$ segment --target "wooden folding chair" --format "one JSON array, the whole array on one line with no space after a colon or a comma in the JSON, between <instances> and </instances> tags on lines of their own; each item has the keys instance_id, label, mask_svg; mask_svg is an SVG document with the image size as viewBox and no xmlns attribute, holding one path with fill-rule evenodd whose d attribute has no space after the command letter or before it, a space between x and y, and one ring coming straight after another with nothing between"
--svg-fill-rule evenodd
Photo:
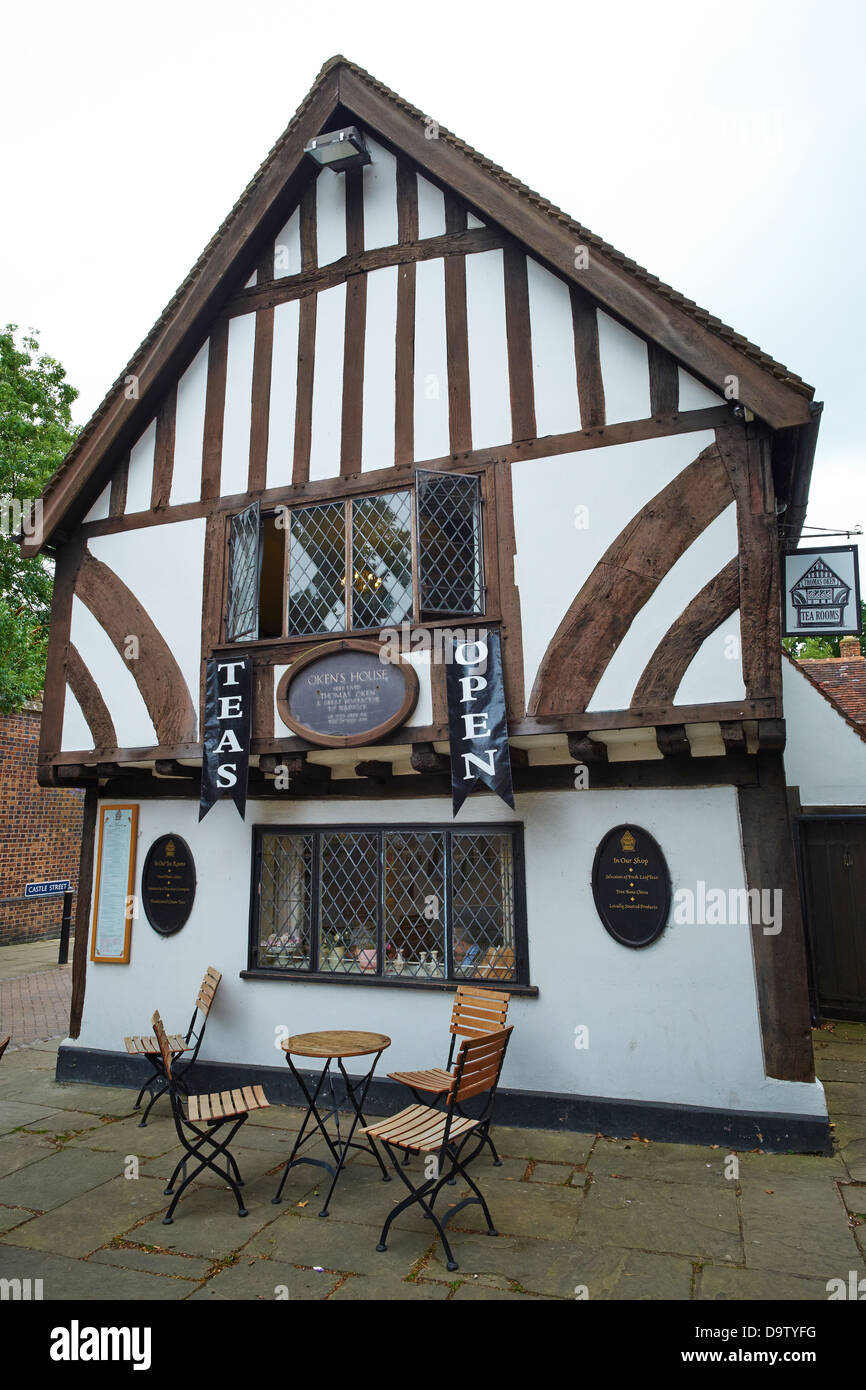
<instances>
[{"instance_id":1,"label":"wooden folding chair","mask_svg":"<svg viewBox=\"0 0 866 1390\"><path fill-rule=\"evenodd\" d=\"M189 1027L185 1035L169 1035L168 1040L174 1063L174 1079L181 1090L188 1093L183 1077L194 1064L201 1048L209 1013L222 976L215 967L208 967L198 993ZM147 1078L139 1093L134 1108L138 1109L146 1091L151 1088L151 1096L139 1127L144 1127L153 1104L168 1089L159 1046L153 1036L140 1035L123 1039L129 1055L145 1056L153 1068L154 1075ZM191 1049L193 1054L180 1065L178 1059Z\"/></svg>"},{"instance_id":2,"label":"wooden folding chair","mask_svg":"<svg viewBox=\"0 0 866 1390\"><path fill-rule=\"evenodd\" d=\"M450 1025L451 1038L446 1068L431 1068L419 1071L389 1073L389 1078L408 1086L417 1104L426 1103L421 1093L425 1093L428 1103L446 1094L451 1084L455 1047L458 1038L477 1038L505 1028L510 994L484 988L461 985L457 987ZM485 1140L493 1156L494 1166L502 1166L490 1135Z\"/></svg>"},{"instance_id":3,"label":"wooden folding chair","mask_svg":"<svg viewBox=\"0 0 866 1390\"><path fill-rule=\"evenodd\" d=\"M442 1240L449 1271L458 1268L444 1230L445 1224L462 1209L471 1204L480 1204L487 1222L489 1236L497 1235L485 1198L466 1170L487 1143L495 1096L507 1045L513 1028L509 1028L462 1042L454 1071L450 1077L446 1108L439 1109L419 1104L367 1127L362 1132L384 1144L394 1168L411 1193L388 1214L376 1250L385 1252L388 1232L394 1219L413 1204L418 1203L433 1222ZM460 1200L440 1221L433 1208L443 1185L456 1180L459 1172L475 1195ZM436 1155L435 1173L415 1186L397 1156L397 1152ZM481 1114L474 1118L463 1115L459 1105L484 1092L487 1098ZM466 1157L463 1151L467 1145L474 1145Z\"/></svg>"},{"instance_id":4,"label":"wooden folding chair","mask_svg":"<svg viewBox=\"0 0 866 1390\"><path fill-rule=\"evenodd\" d=\"M8 1035L0 1039L0 1057L1 1059L11 1039L11 1035Z\"/></svg>"},{"instance_id":5,"label":"wooden folding chair","mask_svg":"<svg viewBox=\"0 0 866 1390\"><path fill-rule=\"evenodd\" d=\"M172 1224L174 1211L183 1192L200 1172L208 1167L231 1186L237 1200L239 1217L248 1215L239 1190L243 1183L238 1166L227 1148L252 1111L268 1108L269 1104L260 1085L246 1086L229 1091L194 1096L182 1095L173 1076L173 1059L169 1040L165 1032L159 1013L155 1011L152 1022L163 1065L177 1133L186 1154L176 1165L164 1193L174 1196L162 1224ZM216 1135L226 1124L232 1127L221 1143L217 1142ZM198 1166L188 1175L186 1170L188 1159L198 1160ZM224 1170L215 1161L222 1155L228 1166ZM183 1176L180 1186L174 1193L174 1185L182 1170ZM192 1143L185 1132L190 1131L196 1138ZM185 1099L188 1113L182 1108ZM206 1124L207 1131L199 1127Z\"/></svg>"}]
</instances>

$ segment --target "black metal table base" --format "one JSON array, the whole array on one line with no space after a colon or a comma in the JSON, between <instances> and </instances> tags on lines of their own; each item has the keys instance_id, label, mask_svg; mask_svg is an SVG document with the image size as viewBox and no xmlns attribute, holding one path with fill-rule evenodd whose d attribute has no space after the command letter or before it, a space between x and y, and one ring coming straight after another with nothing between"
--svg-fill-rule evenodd
<instances>
[{"instance_id":1,"label":"black metal table base","mask_svg":"<svg viewBox=\"0 0 866 1390\"><path fill-rule=\"evenodd\" d=\"M287 1053L288 1064L307 1102L307 1111L282 1175L273 1203L280 1203L285 1182L291 1169L302 1164L321 1167L333 1176L322 1210L318 1214L323 1218L329 1216L329 1207L336 1185L350 1149L355 1148L372 1154L380 1167L383 1182L390 1182L391 1178L373 1140L366 1137L362 1143L352 1139L359 1122L366 1125L363 1109L367 1093L380 1053L376 1054L366 1075L353 1084L346 1072L342 1058L336 1058L353 1115L346 1139L340 1135L340 1107L334 1095L331 1065L334 1058L327 1059L312 1096L302 1075L294 1065L291 1055ZM315 1136L318 1131L324 1137L334 1163L306 1156L297 1157L299 1150ZM331 1108L322 1116L317 1106L318 1097L327 1078L331 1097ZM326 1129L326 1120L334 1118L336 1123L336 1143ZM307 1131L311 1118L315 1121Z\"/></svg>"}]
</instances>

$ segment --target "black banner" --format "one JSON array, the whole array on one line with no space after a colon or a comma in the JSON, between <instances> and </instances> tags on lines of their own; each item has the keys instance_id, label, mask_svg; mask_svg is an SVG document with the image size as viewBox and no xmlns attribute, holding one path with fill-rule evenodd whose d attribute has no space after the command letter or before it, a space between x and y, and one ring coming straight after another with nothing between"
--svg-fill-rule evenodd
<instances>
[{"instance_id":1,"label":"black banner","mask_svg":"<svg viewBox=\"0 0 866 1390\"><path fill-rule=\"evenodd\" d=\"M465 799L481 783L498 795L513 810L514 806L499 633L481 630L466 634L466 640L451 638L451 659L446 668L446 679L450 748L453 816L457 815Z\"/></svg>"},{"instance_id":2,"label":"black banner","mask_svg":"<svg viewBox=\"0 0 866 1390\"><path fill-rule=\"evenodd\" d=\"M207 662L201 790L199 821L206 815L216 800L230 794L243 820L245 813L248 779L252 705L252 660L247 656L242 658L209 658Z\"/></svg>"}]
</instances>

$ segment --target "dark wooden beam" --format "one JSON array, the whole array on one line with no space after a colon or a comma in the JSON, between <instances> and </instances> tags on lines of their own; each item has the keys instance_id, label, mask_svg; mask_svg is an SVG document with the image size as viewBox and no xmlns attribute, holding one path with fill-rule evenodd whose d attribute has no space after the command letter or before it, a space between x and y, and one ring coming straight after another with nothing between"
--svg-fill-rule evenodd
<instances>
[{"instance_id":1,"label":"dark wooden beam","mask_svg":"<svg viewBox=\"0 0 866 1390\"><path fill-rule=\"evenodd\" d=\"M450 768L450 758L435 751L432 743L420 743L413 746L410 758L412 769L418 773L448 772Z\"/></svg>"},{"instance_id":2,"label":"dark wooden beam","mask_svg":"<svg viewBox=\"0 0 866 1390\"><path fill-rule=\"evenodd\" d=\"M684 725L675 725L663 726L656 729L656 742L659 749L665 757L690 755L691 749Z\"/></svg>"},{"instance_id":3,"label":"dark wooden beam","mask_svg":"<svg viewBox=\"0 0 866 1390\"><path fill-rule=\"evenodd\" d=\"M742 755L746 753L746 738L742 721L725 720L720 722L720 729L726 753L734 755Z\"/></svg>"},{"instance_id":4,"label":"dark wooden beam","mask_svg":"<svg viewBox=\"0 0 866 1390\"><path fill-rule=\"evenodd\" d=\"M569 732L567 736L569 755L576 761L582 763L606 763L608 759L608 749L604 743L590 739L585 732Z\"/></svg>"}]
</instances>

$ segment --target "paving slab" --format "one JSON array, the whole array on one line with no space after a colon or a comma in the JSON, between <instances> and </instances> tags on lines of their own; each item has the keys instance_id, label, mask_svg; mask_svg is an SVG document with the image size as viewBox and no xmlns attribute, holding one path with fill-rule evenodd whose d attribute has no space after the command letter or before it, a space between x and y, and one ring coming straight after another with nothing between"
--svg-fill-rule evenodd
<instances>
[{"instance_id":1,"label":"paving slab","mask_svg":"<svg viewBox=\"0 0 866 1390\"><path fill-rule=\"evenodd\" d=\"M294 1265L260 1257L251 1257L244 1251L233 1264L222 1269L191 1297L191 1301L221 1299L230 1301L255 1299L279 1303L294 1300L313 1301L325 1299L336 1287L342 1275L310 1269L296 1269Z\"/></svg>"},{"instance_id":2,"label":"paving slab","mask_svg":"<svg viewBox=\"0 0 866 1390\"><path fill-rule=\"evenodd\" d=\"M558 1164L550 1162L538 1162L533 1165L531 1171L527 1175L526 1180L536 1183L542 1183L554 1186L567 1186L582 1185L585 1180L582 1170L578 1175L578 1183L573 1185L572 1180L576 1170L571 1164Z\"/></svg>"},{"instance_id":3,"label":"paving slab","mask_svg":"<svg viewBox=\"0 0 866 1390\"><path fill-rule=\"evenodd\" d=\"M599 1177L639 1178L660 1181L716 1186L729 1184L731 1180L725 1178L727 1151L719 1147L685 1145L651 1142L646 1144L633 1140L619 1140L602 1136L597 1142L587 1165L588 1171Z\"/></svg>"},{"instance_id":4,"label":"paving slab","mask_svg":"<svg viewBox=\"0 0 866 1390\"><path fill-rule=\"evenodd\" d=\"M28 1126L49 1118L56 1113L56 1106L27 1104L21 1101L2 1098L0 1102L0 1135Z\"/></svg>"},{"instance_id":5,"label":"paving slab","mask_svg":"<svg viewBox=\"0 0 866 1390\"><path fill-rule=\"evenodd\" d=\"M47 1156L56 1151L49 1140L24 1133L11 1133L0 1138L0 1177L3 1177Z\"/></svg>"},{"instance_id":6,"label":"paving slab","mask_svg":"<svg viewBox=\"0 0 866 1390\"><path fill-rule=\"evenodd\" d=\"M113 1300L141 1303L156 1300L173 1300L185 1298L190 1292L190 1282L139 1271L114 1268L108 1271L104 1267L77 1259L0 1244L0 1277L43 1279L43 1301Z\"/></svg>"},{"instance_id":7,"label":"paving slab","mask_svg":"<svg viewBox=\"0 0 866 1390\"><path fill-rule=\"evenodd\" d=\"M680 1183L664 1183L638 1179L621 1180L599 1177L590 1186L580 1215L578 1238L593 1247L619 1246L661 1253L678 1254L694 1259L728 1260L742 1264L736 1192L731 1186L690 1186Z\"/></svg>"},{"instance_id":8,"label":"paving slab","mask_svg":"<svg viewBox=\"0 0 866 1390\"><path fill-rule=\"evenodd\" d=\"M70 1149L84 1148L99 1151L121 1153L141 1158L156 1156L178 1147L178 1137L174 1122L167 1120L153 1120L142 1130L137 1119L123 1119L90 1128L70 1140L68 1145Z\"/></svg>"},{"instance_id":9,"label":"paving slab","mask_svg":"<svg viewBox=\"0 0 866 1390\"><path fill-rule=\"evenodd\" d=\"M273 1183L269 1177L248 1184L243 1190L248 1215L244 1218L239 1217L234 1196L228 1187L220 1191L194 1183L181 1198L170 1226L161 1223L171 1198L161 1197L162 1208L159 1216L136 1227L134 1237L136 1242L166 1251L198 1255L214 1261L224 1259L244 1246L263 1227L278 1219L279 1209L272 1205Z\"/></svg>"},{"instance_id":10,"label":"paving slab","mask_svg":"<svg viewBox=\"0 0 866 1390\"><path fill-rule=\"evenodd\" d=\"M289 1210L279 1219L256 1234L247 1248L250 1254L260 1254L279 1261L308 1266L319 1265L333 1270L374 1275L387 1273L390 1278L402 1278L409 1274L420 1259L430 1250L435 1234L427 1229L421 1232L400 1227L396 1222L390 1229L387 1252L376 1252L379 1230L336 1219L336 1215L315 1222L303 1220Z\"/></svg>"},{"instance_id":11,"label":"paving slab","mask_svg":"<svg viewBox=\"0 0 866 1390\"><path fill-rule=\"evenodd\" d=\"M578 1132L529 1129L495 1126L491 1132L494 1143L501 1157L532 1158L540 1161L547 1160L569 1162L576 1166L585 1164L597 1136Z\"/></svg>"},{"instance_id":12,"label":"paving slab","mask_svg":"<svg viewBox=\"0 0 866 1390\"><path fill-rule=\"evenodd\" d=\"M100 1115L123 1117L134 1114L133 1108L136 1092L122 1088L94 1086L76 1082L60 1083L53 1081L49 1075L40 1072L30 1080L21 1075L14 1078L3 1092L3 1100L25 1102L34 1106L43 1105L45 1110L74 1109Z\"/></svg>"},{"instance_id":13,"label":"paving slab","mask_svg":"<svg viewBox=\"0 0 866 1390\"><path fill-rule=\"evenodd\" d=\"M122 1172L117 1155L104 1155L64 1148L22 1168L0 1179L0 1204L19 1205L45 1212L68 1202L82 1193L97 1187Z\"/></svg>"},{"instance_id":14,"label":"paving slab","mask_svg":"<svg viewBox=\"0 0 866 1390\"><path fill-rule=\"evenodd\" d=\"M825 1282L778 1271L759 1270L709 1265L700 1270L696 1287L697 1300L788 1301L826 1301L828 1296Z\"/></svg>"},{"instance_id":15,"label":"paving slab","mask_svg":"<svg viewBox=\"0 0 866 1390\"><path fill-rule=\"evenodd\" d=\"M583 1190L527 1182L516 1184L497 1184L495 1191L485 1190L483 1183L479 1184L485 1196L496 1229L504 1235L555 1238L574 1234L584 1197ZM458 1212L453 1230L487 1230L486 1222L480 1205L474 1205ZM455 1189L457 1202L472 1194L468 1188ZM448 1202L443 1209L447 1211Z\"/></svg>"},{"instance_id":16,"label":"paving slab","mask_svg":"<svg viewBox=\"0 0 866 1390\"><path fill-rule=\"evenodd\" d=\"M0 1206L0 1236L20 1225L27 1221L37 1219L32 1211L23 1208Z\"/></svg>"},{"instance_id":17,"label":"paving slab","mask_svg":"<svg viewBox=\"0 0 866 1390\"><path fill-rule=\"evenodd\" d=\"M161 1184L152 1180L114 1177L112 1181L72 1199L8 1233L3 1239L7 1243L26 1246L32 1249L79 1257L87 1255L119 1236L123 1236L139 1222L155 1211L164 1211L168 1199L163 1198Z\"/></svg>"},{"instance_id":18,"label":"paving slab","mask_svg":"<svg viewBox=\"0 0 866 1390\"><path fill-rule=\"evenodd\" d=\"M450 1284L420 1280L410 1281L387 1274L349 1275L329 1297L329 1302L340 1301L446 1301L451 1294ZM387 1259L387 1254L379 1259Z\"/></svg>"},{"instance_id":19,"label":"paving slab","mask_svg":"<svg viewBox=\"0 0 866 1390\"><path fill-rule=\"evenodd\" d=\"M846 1220L839 1220L840 1208L845 1209L833 1184L793 1177L777 1181L770 1191L756 1185L743 1188L741 1199L745 1261L746 1268L798 1275L812 1274L824 1280L838 1276L847 1276L848 1270L863 1262Z\"/></svg>"},{"instance_id":20,"label":"paving slab","mask_svg":"<svg viewBox=\"0 0 866 1390\"><path fill-rule=\"evenodd\" d=\"M70 1139L90 1130L98 1131L107 1121L97 1114L64 1109L55 1111L47 1116L25 1126L25 1132L49 1139L57 1139L64 1143Z\"/></svg>"},{"instance_id":21,"label":"paving slab","mask_svg":"<svg viewBox=\"0 0 866 1390\"><path fill-rule=\"evenodd\" d=\"M866 1137L851 1140L840 1148L839 1155L841 1161L844 1165L848 1177L857 1182L866 1182Z\"/></svg>"},{"instance_id":22,"label":"paving slab","mask_svg":"<svg viewBox=\"0 0 866 1390\"><path fill-rule=\"evenodd\" d=\"M115 1268L135 1269L151 1273L160 1274L196 1282L200 1282L207 1277L212 1267L211 1262L204 1258L190 1257L148 1250L124 1247L97 1249L86 1258L88 1263L106 1265Z\"/></svg>"},{"instance_id":23,"label":"paving slab","mask_svg":"<svg viewBox=\"0 0 866 1390\"><path fill-rule=\"evenodd\" d=\"M821 1186L831 1185L834 1180L845 1180L844 1163L839 1155L823 1156L800 1154L762 1154L755 1152L738 1153L739 1183L743 1187L752 1182L772 1187L774 1181L790 1178L817 1182Z\"/></svg>"},{"instance_id":24,"label":"paving slab","mask_svg":"<svg viewBox=\"0 0 866 1390\"><path fill-rule=\"evenodd\" d=\"M825 1081L824 1086L826 1098L832 1121L841 1115L856 1115L866 1118L866 1083ZM864 1049L864 1058L866 1058L866 1049Z\"/></svg>"},{"instance_id":25,"label":"paving slab","mask_svg":"<svg viewBox=\"0 0 866 1390\"><path fill-rule=\"evenodd\" d=\"M527 1301L537 1301L537 1296L526 1293L487 1288L468 1282L461 1284L454 1294L452 1301Z\"/></svg>"}]
</instances>

